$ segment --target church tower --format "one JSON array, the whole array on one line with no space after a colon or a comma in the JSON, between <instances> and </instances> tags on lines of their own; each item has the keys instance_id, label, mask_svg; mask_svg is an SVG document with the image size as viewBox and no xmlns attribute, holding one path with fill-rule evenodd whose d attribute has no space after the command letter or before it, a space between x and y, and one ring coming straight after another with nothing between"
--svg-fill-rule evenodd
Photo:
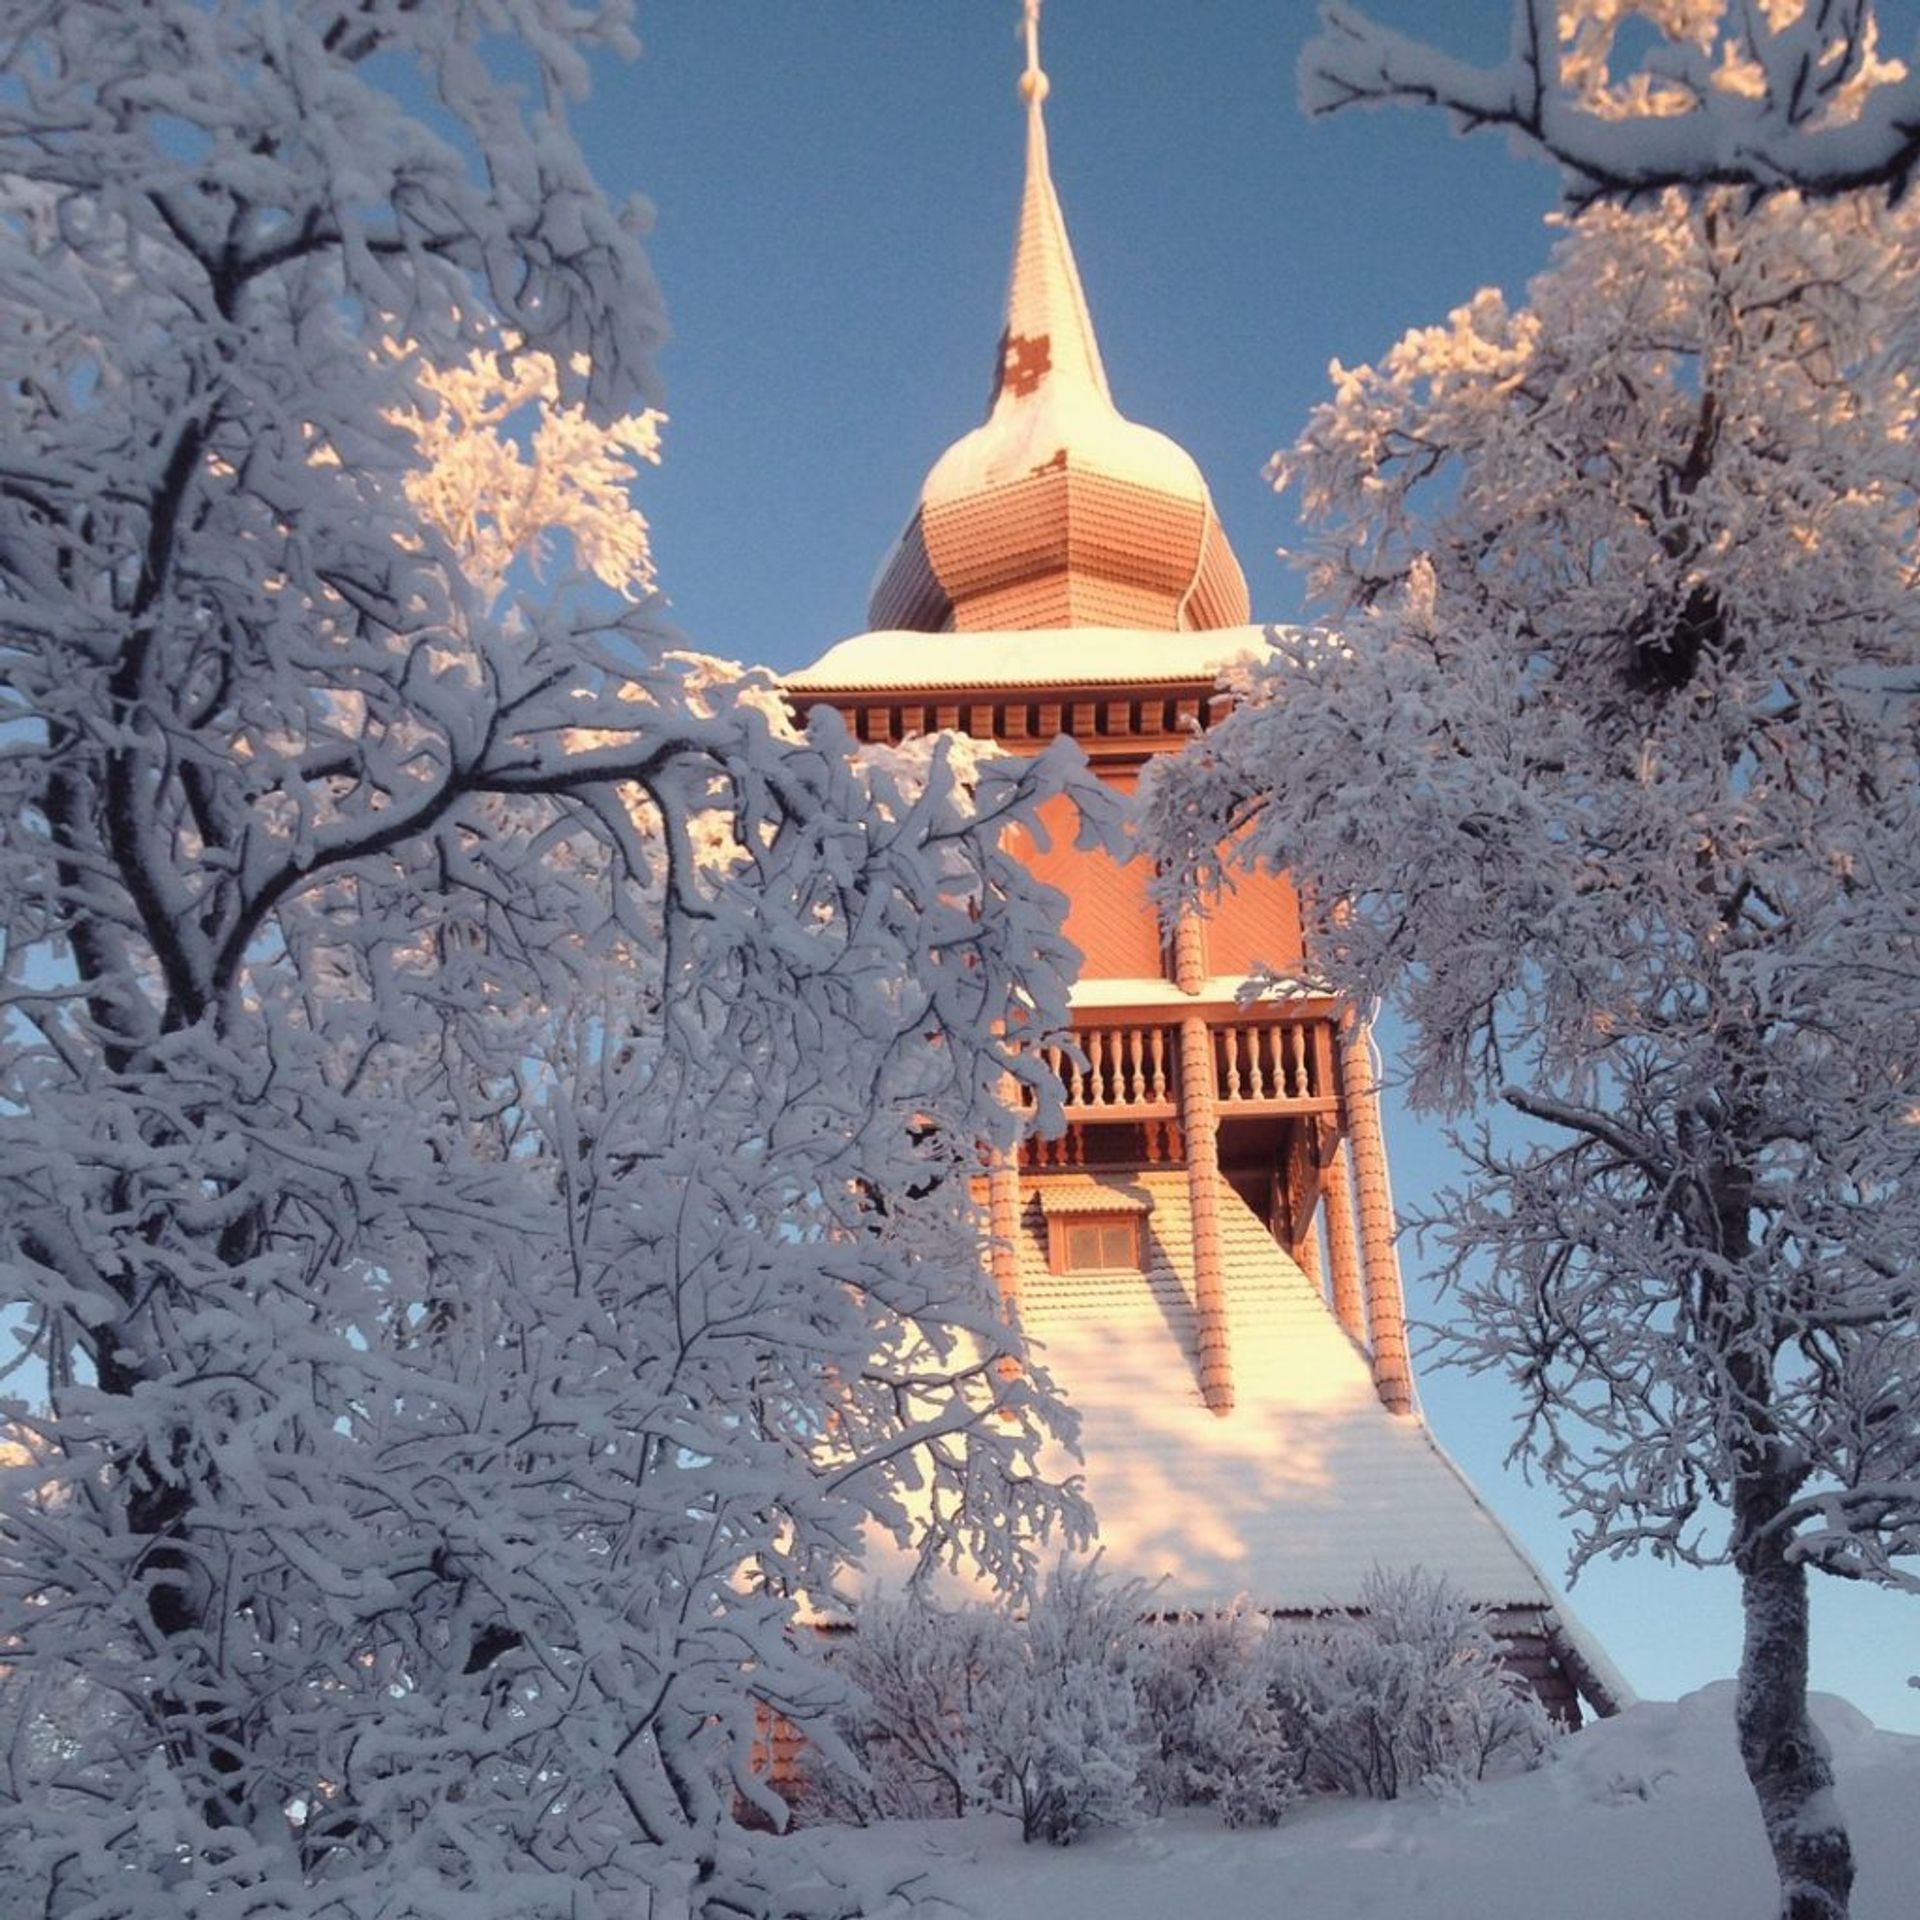
<instances>
[{"instance_id":1,"label":"church tower","mask_svg":"<svg viewBox=\"0 0 1920 1920\"><path fill-rule=\"evenodd\" d=\"M1409 1358L1372 1048L1355 1012L1313 986L1295 891L1283 877L1246 879L1210 913L1160 924L1145 863L1077 849L1067 801L1043 845L1025 844L1027 864L1068 899L1066 930L1086 958L1071 997L1077 1057L1058 1055L1068 1124L1059 1140L1033 1139L987 1177L994 1279L1082 1421L1084 1471L1109 1572L1154 1580L1169 1610L1247 1600L1271 1614L1353 1607L1370 1569L1424 1566L1494 1612L1512 1653L1557 1713L1577 1719L1576 1696L1606 1712L1621 1684L1525 1555L1434 1440L1419 1411ZM1051 174L1034 0L1027 0L1026 171L989 415L938 458L871 594L868 632L838 645L786 684L796 710L831 704L858 740L885 743L951 728L1017 753L1070 734L1102 780L1125 795L1154 755L1176 751L1220 714L1222 668L1263 649L1243 577L1196 462L1167 437L1123 417L1113 401ZM1243 1006L1241 985L1260 967L1301 986Z\"/></svg>"}]
</instances>

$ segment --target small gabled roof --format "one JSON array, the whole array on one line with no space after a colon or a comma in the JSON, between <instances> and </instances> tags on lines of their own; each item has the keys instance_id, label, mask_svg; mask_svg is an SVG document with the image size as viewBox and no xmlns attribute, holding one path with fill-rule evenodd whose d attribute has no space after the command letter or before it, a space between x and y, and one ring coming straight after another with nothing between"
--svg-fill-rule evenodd
<instances>
[{"instance_id":1,"label":"small gabled roof","mask_svg":"<svg viewBox=\"0 0 1920 1920\"><path fill-rule=\"evenodd\" d=\"M1068 1176L1049 1180L1038 1189L1037 1200L1044 1217L1130 1214L1145 1215L1151 1213L1152 1201L1147 1192L1135 1183Z\"/></svg>"}]
</instances>

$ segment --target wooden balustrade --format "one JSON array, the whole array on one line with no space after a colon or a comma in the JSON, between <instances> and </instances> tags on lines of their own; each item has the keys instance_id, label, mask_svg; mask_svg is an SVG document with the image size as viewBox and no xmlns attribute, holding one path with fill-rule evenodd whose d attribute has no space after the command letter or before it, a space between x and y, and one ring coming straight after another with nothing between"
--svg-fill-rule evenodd
<instances>
[{"instance_id":1,"label":"wooden balustrade","mask_svg":"<svg viewBox=\"0 0 1920 1920\"><path fill-rule=\"evenodd\" d=\"M1180 1064L1179 1031L1175 1025L1101 1024L1077 1028L1074 1037L1080 1059L1063 1048L1046 1048L1044 1057L1061 1082L1066 1118L1075 1122L1147 1120L1177 1114ZM1324 1020L1253 1020L1214 1025L1210 1030L1216 1103L1227 1112L1333 1111L1338 1097L1331 1025Z\"/></svg>"},{"instance_id":2,"label":"wooden balustrade","mask_svg":"<svg viewBox=\"0 0 1920 1920\"><path fill-rule=\"evenodd\" d=\"M1119 1120L1172 1115L1176 1105L1177 1039L1172 1026L1095 1026L1076 1032L1075 1039L1083 1059L1076 1060L1063 1048L1046 1048L1044 1058L1061 1081L1068 1118L1083 1121L1109 1115Z\"/></svg>"},{"instance_id":3,"label":"wooden balustrade","mask_svg":"<svg viewBox=\"0 0 1920 1920\"><path fill-rule=\"evenodd\" d=\"M1216 1099L1225 1109L1317 1107L1335 1100L1330 1027L1323 1021L1244 1022L1215 1026L1212 1031Z\"/></svg>"},{"instance_id":4,"label":"wooden balustrade","mask_svg":"<svg viewBox=\"0 0 1920 1920\"><path fill-rule=\"evenodd\" d=\"M1048 1141L1031 1135L1021 1144L1021 1164L1031 1171L1070 1170L1097 1163L1171 1164L1182 1160L1181 1028L1174 1023L1130 1024L1123 1019L1075 1027L1074 1049L1045 1048L1042 1056L1061 1083L1066 1130ZM1206 1022L1203 1042L1189 1054L1203 1075L1210 1058L1213 1070L1213 1113L1222 1118L1338 1113L1340 1101L1333 1026L1325 1017Z\"/></svg>"}]
</instances>

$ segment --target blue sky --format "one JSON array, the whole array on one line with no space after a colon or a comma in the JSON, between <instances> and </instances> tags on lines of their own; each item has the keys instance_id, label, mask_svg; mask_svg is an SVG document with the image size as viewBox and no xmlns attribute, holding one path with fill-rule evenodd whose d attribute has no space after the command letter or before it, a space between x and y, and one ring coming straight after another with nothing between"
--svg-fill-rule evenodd
<instances>
[{"instance_id":1,"label":"blue sky","mask_svg":"<svg viewBox=\"0 0 1920 1920\"><path fill-rule=\"evenodd\" d=\"M667 464L642 490L672 615L693 645L726 656L792 669L863 626L867 588L935 457L982 416L997 337L1023 149L1014 0L642 0L642 62L604 68L580 124L603 183L647 195L658 212L652 247L676 336L666 354ZM1297 537L1290 504L1271 495L1260 472L1325 392L1327 361L1363 362L1491 283L1517 296L1546 261L1556 176L1491 136L1457 139L1435 113L1373 112L1309 124L1294 107L1293 61L1313 22L1307 0L1049 0L1043 36L1054 169L1118 405L1181 442L1200 462L1249 578L1256 618L1287 620L1300 612L1299 586L1274 551ZM1592 1568L1573 1595L1578 1609L1643 1693L1669 1697L1734 1669L1740 1628L1731 1578L1629 1563ZM1883 1724L1920 1731L1920 1602L1819 1581L1815 1593L1815 1683L1852 1698ZM1428 1371L1421 1388L1438 1434L1553 1577L1563 1574L1568 1536L1551 1495L1502 1470L1515 1403L1500 1382ZM1505 0L1375 0L1374 13L1485 59L1502 50ZM1452 1175L1431 1127L1390 1114L1396 1188L1413 1205ZM1407 1269L1416 1311L1444 1312L1430 1301L1411 1249Z\"/></svg>"}]
</instances>

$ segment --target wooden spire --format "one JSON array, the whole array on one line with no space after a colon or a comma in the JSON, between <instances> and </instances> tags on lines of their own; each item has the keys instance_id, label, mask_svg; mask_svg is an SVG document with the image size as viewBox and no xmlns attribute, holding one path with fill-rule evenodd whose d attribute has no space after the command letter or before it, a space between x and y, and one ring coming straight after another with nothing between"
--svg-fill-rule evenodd
<instances>
[{"instance_id":1,"label":"wooden spire","mask_svg":"<svg viewBox=\"0 0 1920 1920\"><path fill-rule=\"evenodd\" d=\"M948 449L928 475L917 509L879 576L868 611L873 629L1011 631L1087 626L1176 631L1239 626L1250 617L1245 583L1195 461L1170 438L1122 417L1114 403L1052 175L1044 107L1051 86L1039 60L1038 8L1028 0L1023 15L1027 54L1019 86L1026 112L1026 169L987 420Z\"/></svg>"}]
</instances>

